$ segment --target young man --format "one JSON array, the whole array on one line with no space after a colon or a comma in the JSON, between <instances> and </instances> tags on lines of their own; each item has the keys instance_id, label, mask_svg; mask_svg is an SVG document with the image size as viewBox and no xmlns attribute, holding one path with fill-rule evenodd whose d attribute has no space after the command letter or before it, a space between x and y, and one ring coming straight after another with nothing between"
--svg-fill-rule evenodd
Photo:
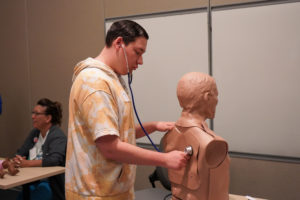
<instances>
[{"instance_id":1,"label":"young man","mask_svg":"<svg viewBox=\"0 0 300 200\"><path fill-rule=\"evenodd\" d=\"M73 83L71 90L69 102L69 126L66 169L66 199L89 199L108 200L122 199L127 200L134 199L134 192L133 188L135 177L135 164L146 165L157 165L174 169L179 169L185 166L187 161L188 157L184 152L178 151L174 151L167 153L161 153L143 149L135 146L135 139L143 136L141 128L134 125L134 119L131 101L127 92L126 85L121 77L137 69L139 65L143 64L142 54L146 51L148 36L146 31L139 25L133 21L123 20L114 23L107 33L106 41L106 45L101 52L96 58L89 58L77 64L74 70ZM174 125L174 123L166 122L152 122L144 124L145 129L150 133L156 131L169 131Z\"/></svg>"}]
</instances>

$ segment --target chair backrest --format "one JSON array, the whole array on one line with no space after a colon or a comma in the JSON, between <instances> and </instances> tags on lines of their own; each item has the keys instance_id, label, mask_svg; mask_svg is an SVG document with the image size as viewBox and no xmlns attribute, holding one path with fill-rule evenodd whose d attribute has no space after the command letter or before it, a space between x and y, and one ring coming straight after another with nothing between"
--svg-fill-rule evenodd
<instances>
[{"instance_id":1,"label":"chair backrest","mask_svg":"<svg viewBox=\"0 0 300 200\"><path fill-rule=\"evenodd\" d=\"M157 166L155 170L149 177L150 182L151 182L153 187L155 187L154 181L159 180L162 185L163 185L165 189L170 190L171 190L171 184L168 177L168 170L165 168ZM164 137L163 137L160 142L159 150L162 152L164 152L163 141Z\"/></svg>"}]
</instances>

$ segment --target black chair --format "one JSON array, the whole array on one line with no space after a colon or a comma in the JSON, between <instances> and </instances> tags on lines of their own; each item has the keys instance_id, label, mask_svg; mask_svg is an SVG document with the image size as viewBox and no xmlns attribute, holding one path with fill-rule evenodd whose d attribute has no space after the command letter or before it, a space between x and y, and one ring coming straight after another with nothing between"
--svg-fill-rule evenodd
<instances>
[{"instance_id":1,"label":"black chair","mask_svg":"<svg viewBox=\"0 0 300 200\"><path fill-rule=\"evenodd\" d=\"M164 188L170 191L171 189L171 184L168 177L168 173L166 168L160 167L156 167L156 168L153 173L148 176L149 180L152 185L153 188L156 188L155 183L156 181L160 181ZM163 139L161 139L159 149L162 152L164 152L163 143Z\"/></svg>"}]
</instances>

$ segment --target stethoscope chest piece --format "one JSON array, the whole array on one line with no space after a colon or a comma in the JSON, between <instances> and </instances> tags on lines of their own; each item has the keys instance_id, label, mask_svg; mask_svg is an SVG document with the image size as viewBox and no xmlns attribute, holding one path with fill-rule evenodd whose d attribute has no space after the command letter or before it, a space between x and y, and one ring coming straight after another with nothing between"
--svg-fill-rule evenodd
<instances>
[{"instance_id":1,"label":"stethoscope chest piece","mask_svg":"<svg viewBox=\"0 0 300 200\"><path fill-rule=\"evenodd\" d=\"M192 146L187 146L184 150L185 153L191 156L192 156L193 152Z\"/></svg>"}]
</instances>

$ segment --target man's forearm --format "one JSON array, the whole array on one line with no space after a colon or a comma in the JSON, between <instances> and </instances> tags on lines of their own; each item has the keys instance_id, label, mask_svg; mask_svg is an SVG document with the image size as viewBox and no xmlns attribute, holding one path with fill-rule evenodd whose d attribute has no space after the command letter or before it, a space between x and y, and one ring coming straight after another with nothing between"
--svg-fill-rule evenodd
<instances>
[{"instance_id":1,"label":"man's forearm","mask_svg":"<svg viewBox=\"0 0 300 200\"><path fill-rule=\"evenodd\" d=\"M175 122L156 121L155 121L151 122L148 122L143 124L143 126L147 132L149 134L150 134L155 131L166 132L170 130L174 127L175 123ZM136 138L139 138L145 136L142 129L138 124L136 127Z\"/></svg>"},{"instance_id":2,"label":"man's forearm","mask_svg":"<svg viewBox=\"0 0 300 200\"><path fill-rule=\"evenodd\" d=\"M112 140L99 143L100 142L96 142L97 146L105 158L113 160L119 162L131 164L144 165L150 165L165 166L165 155L162 153L144 149L127 143L121 141L117 138L116 138Z\"/></svg>"},{"instance_id":3,"label":"man's forearm","mask_svg":"<svg viewBox=\"0 0 300 200\"><path fill-rule=\"evenodd\" d=\"M150 134L157 130L156 126L157 122L153 121L154 122L150 122L144 123L142 124L145 129L146 130L148 134ZM145 136L145 134L142 129L140 125L139 124L135 126L136 134L136 138L139 138Z\"/></svg>"},{"instance_id":4,"label":"man's forearm","mask_svg":"<svg viewBox=\"0 0 300 200\"><path fill-rule=\"evenodd\" d=\"M181 151L173 151L166 153L162 153L144 149L131 144L126 143L121 141L117 136L113 135L107 135L99 138L95 141L97 147L103 156L107 159L113 160L118 162L131 164L144 165L160 166L173 169L179 169L185 166L189 157L187 154Z\"/></svg>"}]
</instances>

